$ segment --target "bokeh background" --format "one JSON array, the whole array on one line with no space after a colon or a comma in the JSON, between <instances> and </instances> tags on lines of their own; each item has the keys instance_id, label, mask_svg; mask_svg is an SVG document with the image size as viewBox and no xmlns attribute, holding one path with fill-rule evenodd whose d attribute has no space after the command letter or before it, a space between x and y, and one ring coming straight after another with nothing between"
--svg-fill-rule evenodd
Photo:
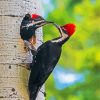
<instances>
[{"instance_id":1,"label":"bokeh background","mask_svg":"<svg viewBox=\"0 0 100 100\"><path fill-rule=\"evenodd\" d=\"M44 10L43 15L47 20L53 21L59 25L63 25L67 23L75 23L77 27L76 32L66 44L64 44L61 57L53 73L49 78L46 83L46 89L47 95L46 100L100 100L100 0L42 0ZM46 41L54 38L60 35L58 31L55 27L51 25L48 25L44 27L44 41Z\"/></svg>"}]
</instances>

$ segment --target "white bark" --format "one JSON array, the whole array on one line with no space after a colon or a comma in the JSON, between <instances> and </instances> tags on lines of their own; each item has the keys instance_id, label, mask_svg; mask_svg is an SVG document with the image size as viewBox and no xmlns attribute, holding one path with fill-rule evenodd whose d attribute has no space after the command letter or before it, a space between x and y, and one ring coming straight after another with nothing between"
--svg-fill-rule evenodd
<instances>
[{"instance_id":1,"label":"white bark","mask_svg":"<svg viewBox=\"0 0 100 100\"><path fill-rule=\"evenodd\" d=\"M27 85L28 87L28 83L29 71L24 67L27 67L25 63L22 61L26 61L27 56L27 52L24 49L24 44L20 37L19 30L20 30L20 26L22 19L26 13L34 13L41 14L41 4L40 0L0 0L0 100L29 100L28 92ZM41 43L38 39L42 40L42 32L40 28L38 31L37 29L37 45L35 46L39 46ZM40 93L37 100L44 100L44 97L42 93ZM28 64L28 61L27 62Z\"/></svg>"}]
</instances>

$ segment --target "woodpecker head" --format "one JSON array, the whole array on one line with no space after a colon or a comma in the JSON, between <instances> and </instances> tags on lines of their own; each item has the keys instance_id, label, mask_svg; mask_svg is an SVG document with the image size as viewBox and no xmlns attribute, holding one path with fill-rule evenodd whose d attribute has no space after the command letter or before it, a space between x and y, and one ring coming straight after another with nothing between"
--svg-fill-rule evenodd
<instances>
[{"instance_id":1,"label":"woodpecker head","mask_svg":"<svg viewBox=\"0 0 100 100\"><path fill-rule=\"evenodd\" d=\"M31 17L32 20L34 25L35 25L35 28L38 28L50 23L54 23L52 22L47 21L41 16L36 14L32 14Z\"/></svg>"},{"instance_id":2,"label":"woodpecker head","mask_svg":"<svg viewBox=\"0 0 100 100\"><path fill-rule=\"evenodd\" d=\"M64 30L64 34L65 32L69 37L73 35L75 31L76 27L75 24L70 23L68 24L67 24L63 26L60 27Z\"/></svg>"},{"instance_id":3,"label":"woodpecker head","mask_svg":"<svg viewBox=\"0 0 100 100\"><path fill-rule=\"evenodd\" d=\"M32 14L31 16L32 20L37 21L41 21L45 19L41 16L36 14Z\"/></svg>"},{"instance_id":4,"label":"woodpecker head","mask_svg":"<svg viewBox=\"0 0 100 100\"><path fill-rule=\"evenodd\" d=\"M23 19L24 20L30 21L31 20L31 16L28 12L28 15L27 13Z\"/></svg>"}]
</instances>

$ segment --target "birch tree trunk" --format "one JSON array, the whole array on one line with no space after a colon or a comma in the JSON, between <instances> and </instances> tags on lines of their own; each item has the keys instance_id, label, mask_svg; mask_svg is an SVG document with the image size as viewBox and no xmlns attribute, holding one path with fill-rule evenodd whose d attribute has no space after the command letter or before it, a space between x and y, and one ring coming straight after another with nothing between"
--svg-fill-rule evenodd
<instances>
[{"instance_id":1,"label":"birch tree trunk","mask_svg":"<svg viewBox=\"0 0 100 100\"><path fill-rule=\"evenodd\" d=\"M41 14L41 4L40 0L0 0L0 100L29 100L28 90L28 86L29 70L26 69L27 65L24 62L26 61L28 64L30 61L31 60L27 58L28 52L26 52L24 48L24 44L20 37L19 31L21 22L26 13L34 13ZM36 35L37 33L36 38L37 42L36 47L38 47L41 43L37 40L42 40L42 30L40 29L38 29ZM44 97L42 93L39 93L37 100L44 100Z\"/></svg>"}]
</instances>

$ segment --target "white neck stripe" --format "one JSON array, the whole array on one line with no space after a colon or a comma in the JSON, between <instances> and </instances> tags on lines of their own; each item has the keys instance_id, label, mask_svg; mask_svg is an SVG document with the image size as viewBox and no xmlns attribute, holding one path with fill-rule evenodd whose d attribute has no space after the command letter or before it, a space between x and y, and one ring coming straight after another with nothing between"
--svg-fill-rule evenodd
<instances>
[{"instance_id":1,"label":"white neck stripe","mask_svg":"<svg viewBox=\"0 0 100 100\"><path fill-rule=\"evenodd\" d=\"M69 36L67 35L65 35L59 38L60 39L53 40L50 42L57 43L62 42L64 40Z\"/></svg>"}]
</instances>

